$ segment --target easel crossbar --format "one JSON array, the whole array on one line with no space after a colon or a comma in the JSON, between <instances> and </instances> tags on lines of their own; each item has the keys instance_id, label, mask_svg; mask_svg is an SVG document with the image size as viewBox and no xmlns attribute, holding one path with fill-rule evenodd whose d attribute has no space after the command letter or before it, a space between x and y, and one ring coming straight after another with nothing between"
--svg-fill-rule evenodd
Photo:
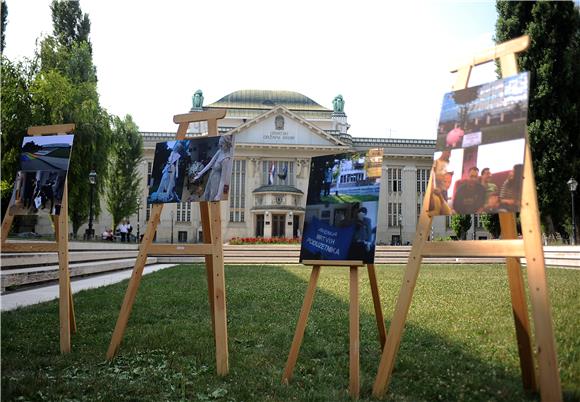
<instances>
[{"instance_id":1,"label":"easel crossbar","mask_svg":"<svg viewBox=\"0 0 580 402\"><path fill-rule=\"evenodd\" d=\"M59 252L59 247L58 243L41 243L37 244L29 243L3 243L2 246L2 252Z\"/></svg>"},{"instance_id":2,"label":"easel crossbar","mask_svg":"<svg viewBox=\"0 0 580 402\"><path fill-rule=\"evenodd\" d=\"M454 241L426 242L421 252L421 255L427 257L455 256L460 257L524 257L525 253L523 240L488 240L484 241L470 240L464 241Z\"/></svg>"}]
</instances>

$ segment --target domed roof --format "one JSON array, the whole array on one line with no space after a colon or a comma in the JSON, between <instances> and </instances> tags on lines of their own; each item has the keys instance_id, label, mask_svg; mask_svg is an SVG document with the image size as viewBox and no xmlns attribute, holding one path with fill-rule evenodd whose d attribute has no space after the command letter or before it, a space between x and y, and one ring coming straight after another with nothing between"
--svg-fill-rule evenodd
<instances>
[{"instance_id":1,"label":"domed roof","mask_svg":"<svg viewBox=\"0 0 580 402\"><path fill-rule=\"evenodd\" d=\"M331 112L332 110L325 108L306 96L296 92L290 91L268 90L239 90L226 95L218 101L206 106L212 108L243 109L270 109L276 106L281 105L291 110L301 110L316 111Z\"/></svg>"}]
</instances>

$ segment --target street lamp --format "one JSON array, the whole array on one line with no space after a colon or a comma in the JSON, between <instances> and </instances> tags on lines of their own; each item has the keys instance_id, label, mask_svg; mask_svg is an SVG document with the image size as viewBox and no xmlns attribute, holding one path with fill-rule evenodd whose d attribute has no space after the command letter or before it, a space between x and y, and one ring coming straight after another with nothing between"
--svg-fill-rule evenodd
<instances>
[{"instance_id":1,"label":"street lamp","mask_svg":"<svg viewBox=\"0 0 580 402\"><path fill-rule=\"evenodd\" d=\"M140 218L141 200L141 195L138 195L137 198L138 207L137 216L137 237L136 242L139 243L140 243Z\"/></svg>"},{"instance_id":2,"label":"street lamp","mask_svg":"<svg viewBox=\"0 0 580 402\"><path fill-rule=\"evenodd\" d=\"M571 199L572 221L572 235L573 243L575 246L577 242L576 233L575 210L574 208L575 198L575 192L577 188L578 184L578 182L572 177L567 183L571 193Z\"/></svg>"},{"instance_id":3,"label":"street lamp","mask_svg":"<svg viewBox=\"0 0 580 402\"><path fill-rule=\"evenodd\" d=\"M173 225L174 215L174 211L171 211L170 216L171 214L171 244L175 243L174 242Z\"/></svg>"},{"instance_id":4,"label":"street lamp","mask_svg":"<svg viewBox=\"0 0 580 402\"><path fill-rule=\"evenodd\" d=\"M402 223L403 217L402 219L402 214L399 214L398 216L398 220L400 232L400 238L399 236L400 245L403 245L402 232Z\"/></svg>"},{"instance_id":5,"label":"street lamp","mask_svg":"<svg viewBox=\"0 0 580 402\"><path fill-rule=\"evenodd\" d=\"M97 180L97 174L94 168L90 171L88 178L90 185L90 195L89 216L88 229L86 230L85 237L89 240L94 237L93 222L93 206L94 188L96 184Z\"/></svg>"}]
</instances>

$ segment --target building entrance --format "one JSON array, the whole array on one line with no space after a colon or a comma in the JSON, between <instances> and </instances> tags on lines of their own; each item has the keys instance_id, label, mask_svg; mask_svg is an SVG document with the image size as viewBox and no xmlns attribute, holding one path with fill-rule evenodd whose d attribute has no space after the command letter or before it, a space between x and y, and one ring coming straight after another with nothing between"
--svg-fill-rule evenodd
<instances>
[{"instance_id":1,"label":"building entrance","mask_svg":"<svg viewBox=\"0 0 580 402\"><path fill-rule=\"evenodd\" d=\"M263 214L260 214L256 215L256 237L264 237L264 216Z\"/></svg>"},{"instance_id":2,"label":"building entrance","mask_svg":"<svg viewBox=\"0 0 580 402\"><path fill-rule=\"evenodd\" d=\"M285 222L286 216L283 214L272 214L272 237L285 237Z\"/></svg>"}]
</instances>

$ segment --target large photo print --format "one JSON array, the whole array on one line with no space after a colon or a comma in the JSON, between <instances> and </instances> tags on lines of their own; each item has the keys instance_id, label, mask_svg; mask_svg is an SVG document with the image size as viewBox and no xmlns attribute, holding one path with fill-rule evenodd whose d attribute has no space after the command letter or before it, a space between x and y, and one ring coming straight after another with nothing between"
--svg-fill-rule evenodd
<instances>
[{"instance_id":1,"label":"large photo print","mask_svg":"<svg viewBox=\"0 0 580 402\"><path fill-rule=\"evenodd\" d=\"M529 73L521 74L486 84L445 94L438 129L436 151L434 155L433 174L434 179L428 207L431 216L440 215L511 212L520 211L526 137L529 79Z\"/></svg>"},{"instance_id":2,"label":"large photo print","mask_svg":"<svg viewBox=\"0 0 580 402\"><path fill-rule=\"evenodd\" d=\"M148 203L171 203L227 200L228 198L233 159L234 139L230 134L218 137L208 137L197 139L178 140L158 143L157 142L149 187Z\"/></svg>"},{"instance_id":3,"label":"large photo print","mask_svg":"<svg viewBox=\"0 0 580 402\"><path fill-rule=\"evenodd\" d=\"M70 156L74 135L50 135L48 136L38 136L24 137L22 145L20 160L20 171L41 171L62 170L67 171L69 166Z\"/></svg>"},{"instance_id":4,"label":"large photo print","mask_svg":"<svg viewBox=\"0 0 580 402\"><path fill-rule=\"evenodd\" d=\"M43 214L56 215L60 215L62 201L67 174L67 170L58 170L54 171L18 171L16 178L12 196L9 207L9 211L11 215L38 215Z\"/></svg>"},{"instance_id":5,"label":"large photo print","mask_svg":"<svg viewBox=\"0 0 580 402\"><path fill-rule=\"evenodd\" d=\"M382 149L374 149L364 153L346 153L312 158L300 260L336 260L359 261L366 263L374 263L374 257L382 159L383 155Z\"/></svg>"}]
</instances>

